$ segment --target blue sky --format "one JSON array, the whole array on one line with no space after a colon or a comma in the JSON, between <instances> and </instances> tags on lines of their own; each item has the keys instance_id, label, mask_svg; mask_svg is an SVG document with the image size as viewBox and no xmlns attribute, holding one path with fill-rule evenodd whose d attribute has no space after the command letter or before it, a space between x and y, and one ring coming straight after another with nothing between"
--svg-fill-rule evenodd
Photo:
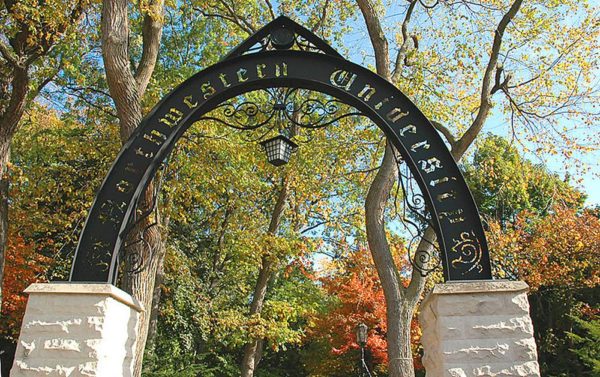
<instances>
[{"instance_id":1,"label":"blue sky","mask_svg":"<svg viewBox=\"0 0 600 377\"><path fill-rule=\"evenodd\" d=\"M600 150L592 153L575 153L574 157L583 162L587 168L587 172L565 163L561 158L545 155L538 155L528 152L523 152L525 157L535 163L545 165L548 170L557 174L562 178L568 175L572 184L587 194L586 205L591 206L600 205ZM374 65L372 50L368 34L361 15L352 23L352 31L346 35L343 41L344 45L348 47L350 52L349 59L359 64L366 65ZM487 120L482 133L488 132L507 137L511 135L510 126L505 116L495 111ZM404 8L399 7L398 2L392 2L387 10L387 14L384 18L385 26L390 27L400 22L404 14ZM533 145L521 140L529 149L535 149ZM593 125L600 139L599 125ZM595 76L600 81L600 73ZM421 22L413 19L412 23ZM391 33L386 34L391 39ZM397 12L392 11L392 8Z\"/></svg>"}]
</instances>

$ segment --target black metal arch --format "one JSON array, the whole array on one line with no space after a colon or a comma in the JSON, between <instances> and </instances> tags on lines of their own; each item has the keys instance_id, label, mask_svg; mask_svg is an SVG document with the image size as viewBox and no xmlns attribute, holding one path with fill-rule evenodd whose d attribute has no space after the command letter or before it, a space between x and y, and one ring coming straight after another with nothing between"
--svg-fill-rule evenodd
<instances>
[{"instance_id":1,"label":"black metal arch","mask_svg":"<svg viewBox=\"0 0 600 377\"><path fill-rule=\"evenodd\" d=\"M309 31L285 17L280 17L266 26L239 46L225 59L191 77L162 99L144 119L120 152L104 181L94 201L77 247L70 280L112 282L116 277L119 251L138 198L161 164L168 156L179 138L194 122L226 100L250 91L272 87L288 87L310 89L328 94L356 108L378 125L397 148L418 184L432 216L431 221L437 234L445 280L468 280L491 279L491 270L487 243L476 205L460 171L447 148L435 129L417 107L391 83L367 69L343 59L328 45ZM289 49L295 44L297 49Z\"/></svg>"}]
</instances>

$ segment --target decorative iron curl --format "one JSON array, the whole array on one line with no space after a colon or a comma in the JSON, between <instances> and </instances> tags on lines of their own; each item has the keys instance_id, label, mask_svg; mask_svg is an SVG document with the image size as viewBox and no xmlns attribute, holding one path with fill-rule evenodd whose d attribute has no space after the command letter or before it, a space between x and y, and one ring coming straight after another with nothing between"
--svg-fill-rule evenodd
<instances>
[{"instance_id":1,"label":"decorative iron curl","mask_svg":"<svg viewBox=\"0 0 600 377\"><path fill-rule=\"evenodd\" d=\"M288 49L310 52L323 53L328 53L318 47L313 43L306 38L294 32L294 37L292 46ZM258 41L252 46L248 48L245 52L246 54L251 53L255 53L272 50L276 49L270 33L263 38Z\"/></svg>"},{"instance_id":2,"label":"decorative iron curl","mask_svg":"<svg viewBox=\"0 0 600 377\"><path fill-rule=\"evenodd\" d=\"M149 242L143 236L124 246L123 250L129 250L123 253L122 260L124 265L123 272L131 274L138 274L145 270L149 264L147 262L155 252ZM137 244L141 244L141 247L132 247ZM145 234L147 227L140 233Z\"/></svg>"},{"instance_id":3,"label":"decorative iron curl","mask_svg":"<svg viewBox=\"0 0 600 377\"><path fill-rule=\"evenodd\" d=\"M202 117L202 119L215 121L229 127L240 130L253 130L269 124L275 115L276 115L273 109L265 108L265 105L261 105L251 101L245 101L239 104L235 104L228 102L224 103L216 107L214 111L222 110L222 117L206 115ZM265 118L260 119L261 115Z\"/></svg>"},{"instance_id":4,"label":"decorative iron curl","mask_svg":"<svg viewBox=\"0 0 600 377\"><path fill-rule=\"evenodd\" d=\"M298 49L302 51L324 53L324 52L307 39L302 36L298 34L295 34L295 44L294 44L297 48Z\"/></svg>"},{"instance_id":5,"label":"decorative iron curl","mask_svg":"<svg viewBox=\"0 0 600 377\"><path fill-rule=\"evenodd\" d=\"M427 233L432 237L435 237L435 231L426 232L429 229L435 229L431 220L431 214L426 204L425 199L418 186L407 165L394 153L394 157L398 168L398 182L396 194L395 209L396 213L400 215L403 224L406 230L410 235L410 239L408 243L408 257L412 267L425 277L441 268L441 262L439 259L439 246L435 239L429 240ZM397 199L402 189L402 201L401 208L399 211ZM419 247L423 241L426 247ZM415 250L413 254L411 250Z\"/></svg>"},{"instance_id":6,"label":"decorative iron curl","mask_svg":"<svg viewBox=\"0 0 600 377\"><path fill-rule=\"evenodd\" d=\"M299 104L287 103L285 115L287 120L296 126L304 128L315 129L323 128L335 123L344 118L357 115L361 115L361 113L353 111L345 113L338 114L341 110L343 103L335 99L324 101L317 98L308 98Z\"/></svg>"},{"instance_id":7,"label":"decorative iron curl","mask_svg":"<svg viewBox=\"0 0 600 377\"><path fill-rule=\"evenodd\" d=\"M226 102L218 106L210 113L200 119L205 120L210 120L238 130L253 130L263 127L268 127L267 133L273 128L283 126L277 122L285 121L290 125L308 129L317 129L326 127L348 117L359 116L363 114L353 109L350 109L341 101L327 97L323 98L315 96L306 98L307 93L296 88L270 88L270 90L260 90L266 98L258 100L250 100L248 95L241 96L242 103Z\"/></svg>"}]
</instances>

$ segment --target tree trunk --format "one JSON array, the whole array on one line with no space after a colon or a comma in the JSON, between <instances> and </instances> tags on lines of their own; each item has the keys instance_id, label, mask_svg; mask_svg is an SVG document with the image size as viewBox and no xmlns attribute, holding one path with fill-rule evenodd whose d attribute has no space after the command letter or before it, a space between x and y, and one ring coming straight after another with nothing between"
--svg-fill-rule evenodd
<instances>
[{"instance_id":1,"label":"tree trunk","mask_svg":"<svg viewBox=\"0 0 600 377\"><path fill-rule=\"evenodd\" d=\"M0 304L2 301L2 287L6 253L8 237L8 206L9 184L9 178L7 173L5 173L0 176ZM3 153L8 161L8 148L0 147L0 153ZM5 144L9 144L8 140Z\"/></svg>"},{"instance_id":2,"label":"tree trunk","mask_svg":"<svg viewBox=\"0 0 600 377\"><path fill-rule=\"evenodd\" d=\"M267 257L263 257L262 263L257 282L255 288L250 311L250 315L259 314L261 313L266 295L268 283L271 276L274 263ZM257 356L261 353L262 341L259 339L254 339L244 347L244 353L241 368L241 377L254 377L254 372L260 360Z\"/></svg>"},{"instance_id":3,"label":"tree trunk","mask_svg":"<svg viewBox=\"0 0 600 377\"><path fill-rule=\"evenodd\" d=\"M410 337L410 326L414 309L405 299L400 277L391 253L385 232L385 222L384 217L386 204L397 178L398 172L393 150L391 146L387 144L382 164L375 177L368 191L365 208L367 239L376 269L382 285L386 302L387 335L389 367L389 377L414 377Z\"/></svg>"},{"instance_id":4,"label":"tree trunk","mask_svg":"<svg viewBox=\"0 0 600 377\"><path fill-rule=\"evenodd\" d=\"M398 178L398 170L392 145L387 144L382 163L369 189L365 205L365 219L368 244L380 279L386 300L386 307L388 354L389 364L388 369L390 377L414 377L414 368L412 355L410 333L412 319L420 291L408 292L404 288L388 244L385 227L385 209L392 189ZM366 23L375 53L377 73L391 82L390 62L388 47L388 43L373 5L369 0L359 0L358 3ZM406 54L407 33L406 28L415 3L413 0L403 23L403 32L405 39L400 50L402 54ZM394 72L398 73L400 69L399 63L403 61L399 54Z\"/></svg>"},{"instance_id":5,"label":"tree trunk","mask_svg":"<svg viewBox=\"0 0 600 377\"><path fill-rule=\"evenodd\" d=\"M110 94L115 104L119 121L121 142L125 143L143 118L141 101L155 66L162 33L163 0L150 1L145 3L143 27L143 53L135 73L131 71L131 63L128 49L130 35L128 13L128 0L103 0L101 26L102 44L102 55ZM126 252L126 270L136 270L139 264L143 266L141 270L123 275L122 287L137 299L145 310L141 315L138 325L138 338L136 344L134 367L134 377L141 376L143 358L148 334L148 328L152 310L152 302L154 294L156 274L164 258L165 250L159 229L160 223L150 227L151 215L135 227L128 239L131 245ZM154 183L150 183L138 205L144 214L154 202ZM137 263L132 258L137 254L143 259ZM155 219L158 223L161 219Z\"/></svg>"},{"instance_id":6,"label":"tree trunk","mask_svg":"<svg viewBox=\"0 0 600 377\"><path fill-rule=\"evenodd\" d=\"M263 256L258 278L254 289L252 301L250 309L250 315L260 314L263 307L267 291L268 284L274 271L275 261L273 256L266 255ZM263 339L252 339L244 348L244 352L241 365L241 377L253 377L262 355ZM271 234L275 234L279 226L285 207L288 195L289 185L289 181L287 177L283 180L282 187L273 211L271 220L268 231Z\"/></svg>"},{"instance_id":7,"label":"tree trunk","mask_svg":"<svg viewBox=\"0 0 600 377\"><path fill-rule=\"evenodd\" d=\"M155 342L154 342L158 329L158 321L161 298L162 298L162 291L161 287L164 281L164 257L163 257L158 267L155 279L153 295L152 302L152 307L150 315L148 332L147 339L147 344L149 347L153 347ZM163 245L166 254L166 245Z\"/></svg>"},{"instance_id":8,"label":"tree trunk","mask_svg":"<svg viewBox=\"0 0 600 377\"><path fill-rule=\"evenodd\" d=\"M365 208L367 240L382 286L386 300L387 335L389 364L388 369L390 377L414 377L414 369L411 345L411 324L414 313L427 280L414 269L409 286L404 288L388 244L385 226L385 208L390 196L391 191L398 178L398 171L393 147L387 144L382 163L368 191ZM410 45L411 36L409 32L409 25L417 0L410 0L402 25L402 43L395 59L395 66L391 74L388 42L373 3L369 0L357 0L360 9L366 24L375 55L377 73L392 83L399 79ZM435 234L432 229L427 229L417 249L417 253L430 252L431 244L435 239Z\"/></svg>"},{"instance_id":9,"label":"tree trunk","mask_svg":"<svg viewBox=\"0 0 600 377\"><path fill-rule=\"evenodd\" d=\"M143 242L137 244L125 252L128 253L143 253L142 266L140 270L127 273L124 275L122 285L124 290L131 293L142 305L144 309L140 316L138 326L138 332L136 346L136 357L134 367L134 376L141 376L144 353L153 306L153 302L155 287L155 283L157 272L164 258L165 250L162 243L158 226L155 225L146 230L143 235L144 239L147 243ZM133 237L139 237L142 231L138 229L148 225L142 224L133 231ZM126 268L133 269L140 266L132 266L133 263L126 263Z\"/></svg>"},{"instance_id":10,"label":"tree trunk","mask_svg":"<svg viewBox=\"0 0 600 377\"><path fill-rule=\"evenodd\" d=\"M16 131L20 120L25 110L29 81L27 68L15 67L13 70L13 78L11 82L12 89L8 106L0 111L0 306L3 298L2 291L2 285L8 237L8 208L9 180L7 168L10 157L10 145L13 137ZM8 93L0 93L4 96Z\"/></svg>"},{"instance_id":11,"label":"tree trunk","mask_svg":"<svg viewBox=\"0 0 600 377\"><path fill-rule=\"evenodd\" d=\"M410 337L410 326L415 310L425 286L426 278L413 268L410 285L406 289L401 285L399 275L391 254L385 231L384 212L392 188L397 177L397 170L392 148L387 145L382 164L369 190L365 204L367 237L370 250L380 278L386 300L386 313L388 328L388 337L389 377L413 377L414 373ZM495 71L503 35L506 28L519 10L523 0L514 0L506 14L502 18L496 30L489 62L485 71L481 93L481 104L476 118L473 123L461 138L457 140L453 137L447 138L451 144L453 157L458 161L480 132L491 108L492 77ZM392 82L389 66L390 62L387 41L376 11L370 0L357 0L367 27L375 55L377 71L381 76ZM406 53L409 38L408 25L417 0L409 0L410 4L407 10L402 27L403 42L398 54L394 71L394 78L400 78L402 58ZM432 253L432 245L435 241L435 231L431 228L427 228L418 246L415 259L419 259L418 253ZM442 127L442 131L448 130Z\"/></svg>"},{"instance_id":12,"label":"tree trunk","mask_svg":"<svg viewBox=\"0 0 600 377\"><path fill-rule=\"evenodd\" d=\"M165 203L162 212L163 216L159 219L163 231L161 234L161 249L162 255L160 258L156 273L152 302L152 307L149 320L147 344L154 347L154 341L157 331L160 304L162 297L162 290L161 288L164 281L164 259L166 254L167 246L166 240L168 236L168 232L170 221L170 210L172 203L171 199L167 194L163 198Z\"/></svg>"}]
</instances>

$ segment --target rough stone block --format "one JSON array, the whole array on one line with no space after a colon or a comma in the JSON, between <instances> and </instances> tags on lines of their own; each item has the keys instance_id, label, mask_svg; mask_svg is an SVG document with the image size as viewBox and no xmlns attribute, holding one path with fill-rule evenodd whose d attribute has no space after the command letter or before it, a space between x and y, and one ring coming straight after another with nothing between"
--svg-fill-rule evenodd
<instances>
[{"instance_id":1,"label":"rough stone block","mask_svg":"<svg viewBox=\"0 0 600 377\"><path fill-rule=\"evenodd\" d=\"M62 284L32 284L25 292L30 293L13 366L10 377L46 376L51 377L130 377L134 368L132 364L137 325L142 308L131 296L109 284Z\"/></svg>"},{"instance_id":2,"label":"rough stone block","mask_svg":"<svg viewBox=\"0 0 600 377\"><path fill-rule=\"evenodd\" d=\"M517 376L540 377L536 347L533 335L533 328L529 314L529 305L527 299L527 285L523 282L495 281L475 281L473 282L455 282L436 285L421 306L420 320L423 330L422 341L424 349L423 363L426 369L428 377L477 377L481 376L500 377Z\"/></svg>"}]
</instances>

